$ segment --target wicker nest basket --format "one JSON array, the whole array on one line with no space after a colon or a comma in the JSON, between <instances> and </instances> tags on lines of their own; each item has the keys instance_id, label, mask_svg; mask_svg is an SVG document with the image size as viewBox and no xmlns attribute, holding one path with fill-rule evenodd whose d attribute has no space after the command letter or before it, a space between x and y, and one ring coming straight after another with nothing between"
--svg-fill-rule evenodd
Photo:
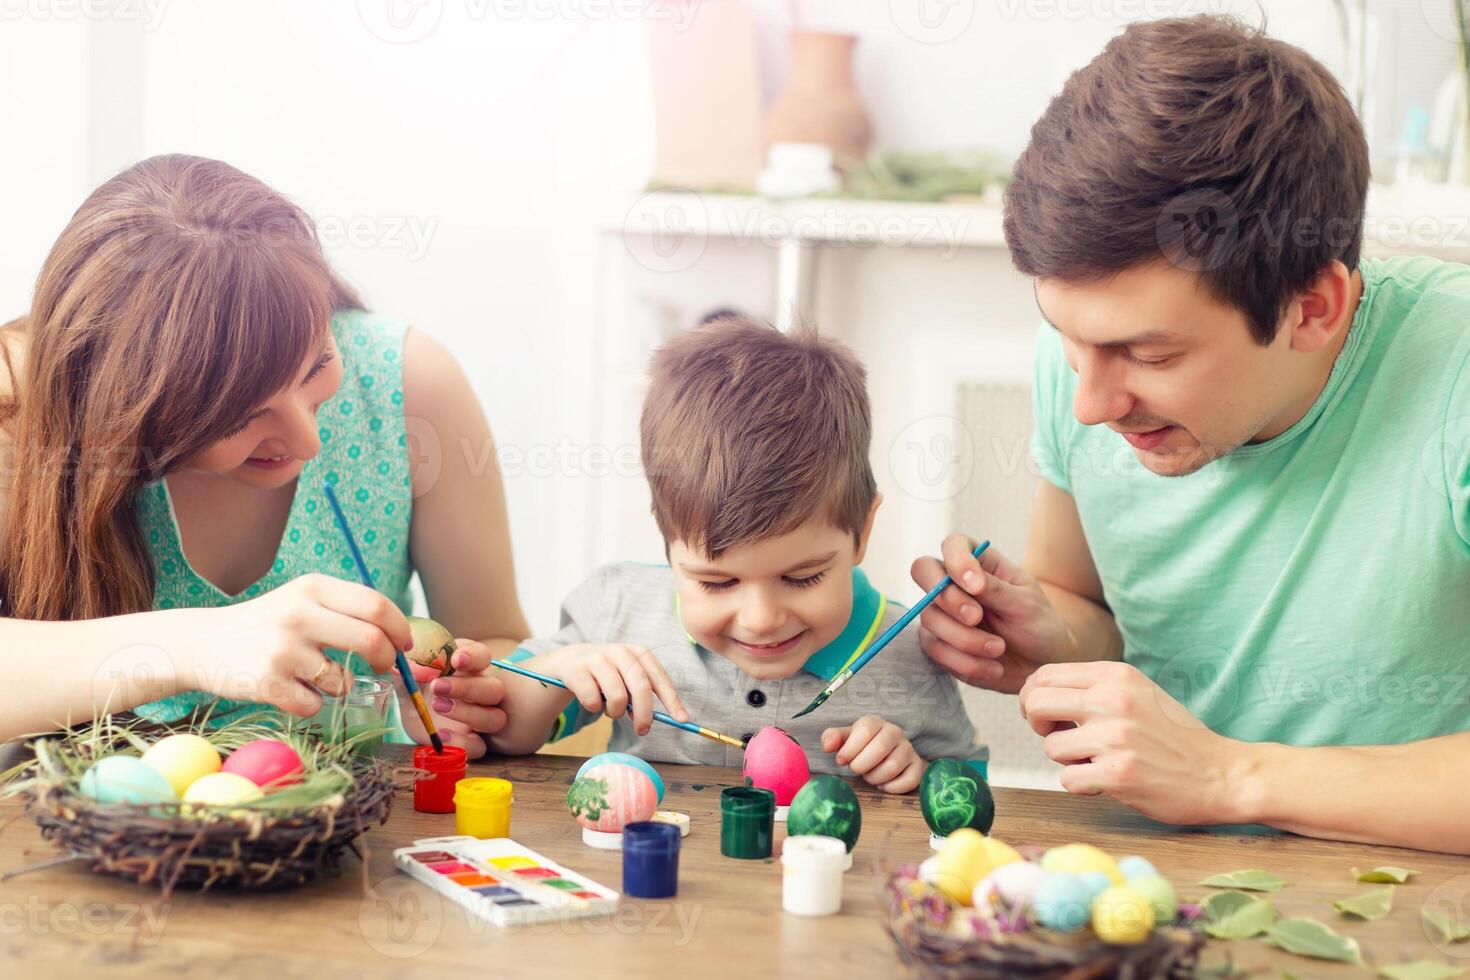
<instances>
[{"instance_id":1,"label":"wicker nest basket","mask_svg":"<svg viewBox=\"0 0 1470 980\"><path fill-rule=\"evenodd\" d=\"M137 746L136 733L114 732L115 740L49 740L37 746L37 763L17 790L25 800L26 813L38 824L43 836L82 859L89 859L93 869L159 887L166 897L176 888L284 889L303 885L340 868L343 852L349 850L362 859L355 841L369 829L387 821L395 788L412 776L412 769L393 768L370 757L348 753L313 759L313 763L331 765L339 789L298 806L240 807L203 816L184 812L178 804L145 805L101 803L78 792L74 774L79 766L110 752Z\"/></svg>"},{"instance_id":2,"label":"wicker nest basket","mask_svg":"<svg viewBox=\"0 0 1470 980\"><path fill-rule=\"evenodd\" d=\"M1003 914L990 917L969 909L956 908L941 892L918 878L918 867L909 864L890 875L886 887L889 930L906 962L924 976L980 978L1038 978L1074 980L1146 980L1150 978L1173 980L1196 976L1199 956L1206 941L1202 933L1186 925L1156 928L1145 941L1134 945L1107 944L1089 930L1069 934L1025 927L1025 922L1007 919Z\"/></svg>"}]
</instances>

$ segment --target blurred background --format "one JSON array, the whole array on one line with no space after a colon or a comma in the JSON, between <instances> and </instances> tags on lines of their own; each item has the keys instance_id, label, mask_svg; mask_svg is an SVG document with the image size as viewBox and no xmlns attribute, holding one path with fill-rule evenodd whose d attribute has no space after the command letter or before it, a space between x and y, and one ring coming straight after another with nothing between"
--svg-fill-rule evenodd
<instances>
[{"instance_id":1,"label":"blurred background","mask_svg":"<svg viewBox=\"0 0 1470 980\"><path fill-rule=\"evenodd\" d=\"M536 633L556 629L560 597L602 561L663 558L638 464L636 423L649 351L714 308L736 307L784 325L803 315L854 347L869 367L875 418L874 466L885 501L865 568L892 598L916 600L907 566L953 529L991 538L1011 556L1023 553L1034 474L1028 457L1030 352L1037 319L1028 283L1013 272L1000 235L999 192L1031 125L1064 80L1132 19L1233 12L1310 51L1336 73L1366 124L1376 169L1368 223L1369 253L1410 250L1470 259L1470 38L1460 0L469 0L0 0L0 216L0 321L24 312L45 252L86 193L119 169L152 153L185 152L221 158L289 194L313 214L330 257L376 310L406 319L449 344L471 376L498 439L493 451L469 447L486 468L498 460L507 485L520 595ZM1056 776L1008 698L968 692L978 727L993 745L995 782L1052 787Z\"/></svg>"}]
</instances>

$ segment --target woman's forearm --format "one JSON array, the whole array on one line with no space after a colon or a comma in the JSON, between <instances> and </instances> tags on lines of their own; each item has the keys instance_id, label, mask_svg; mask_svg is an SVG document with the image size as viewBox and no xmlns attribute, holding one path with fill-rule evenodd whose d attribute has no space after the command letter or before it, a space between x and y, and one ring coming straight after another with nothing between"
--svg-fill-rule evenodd
<instances>
[{"instance_id":1,"label":"woman's forearm","mask_svg":"<svg viewBox=\"0 0 1470 980\"><path fill-rule=\"evenodd\" d=\"M0 619L0 689L10 693L0 723L0 741L53 730L132 708L181 691L180 679L185 673L185 651L192 634L203 631L192 610L163 610L90 620L57 622Z\"/></svg>"},{"instance_id":2,"label":"woman's forearm","mask_svg":"<svg viewBox=\"0 0 1470 980\"><path fill-rule=\"evenodd\" d=\"M1262 823L1300 834L1329 839L1470 854L1470 783L1464 779L1464 758L1470 750L1470 731L1402 745L1363 747L1295 747L1276 744L1241 744L1245 764L1234 794L1241 802L1242 811L1229 817L1245 823Z\"/></svg>"}]
</instances>

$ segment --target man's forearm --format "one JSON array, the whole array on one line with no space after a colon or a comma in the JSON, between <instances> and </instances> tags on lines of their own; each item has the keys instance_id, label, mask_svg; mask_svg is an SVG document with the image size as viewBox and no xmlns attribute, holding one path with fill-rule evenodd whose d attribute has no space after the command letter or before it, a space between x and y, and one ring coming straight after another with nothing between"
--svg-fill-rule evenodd
<instances>
[{"instance_id":1,"label":"man's forearm","mask_svg":"<svg viewBox=\"0 0 1470 980\"><path fill-rule=\"evenodd\" d=\"M1062 652L1055 662L1084 662L1122 659L1123 643L1112 614L1104 607L1093 601L1063 588L1040 581L1041 588L1072 636L1074 643L1072 650Z\"/></svg>"},{"instance_id":2,"label":"man's forearm","mask_svg":"<svg viewBox=\"0 0 1470 980\"><path fill-rule=\"evenodd\" d=\"M1240 801L1240 812L1221 816L1230 822L1262 823L1303 835L1362 843L1391 845L1470 855L1470 782L1464 778L1466 754L1470 752L1470 731L1402 745L1363 747L1295 747L1269 743L1255 744L1237 743L1242 761L1232 794Z\"/></svg>"}]
</instances>

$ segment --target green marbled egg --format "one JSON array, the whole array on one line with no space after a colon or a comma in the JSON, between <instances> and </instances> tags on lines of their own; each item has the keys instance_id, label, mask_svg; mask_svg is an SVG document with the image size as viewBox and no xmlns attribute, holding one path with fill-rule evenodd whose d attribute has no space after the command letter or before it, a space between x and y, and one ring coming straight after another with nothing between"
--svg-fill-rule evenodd
<instances>
[{"instance_id":1,"label":"green marbled egg","mask_svg":"<svg viewBox=\"0 0 1470 980\"><path fill-rule=\"evenodd\" d=\"M987 783L973 767L958 759L940 758L930 763L925 770L919 788L920 807L924 820L934 834L946 837L956 829L969 827L988 835L994 821L995 809L993 797Z\"/></svg>"},{"instance_id":2,"label":"green marbled egg","mask_svg":"<svg viewBox=\"0 0 1470 980\"><path fill-rule=\"evenodd\" d=\"M787 817L787 835L820 835L838 838L843 841L850 853L853 849L861 831L861 809L855 791L844 781L835 775L814 775L793 797Z\"/></svg>"}]
</instances>

